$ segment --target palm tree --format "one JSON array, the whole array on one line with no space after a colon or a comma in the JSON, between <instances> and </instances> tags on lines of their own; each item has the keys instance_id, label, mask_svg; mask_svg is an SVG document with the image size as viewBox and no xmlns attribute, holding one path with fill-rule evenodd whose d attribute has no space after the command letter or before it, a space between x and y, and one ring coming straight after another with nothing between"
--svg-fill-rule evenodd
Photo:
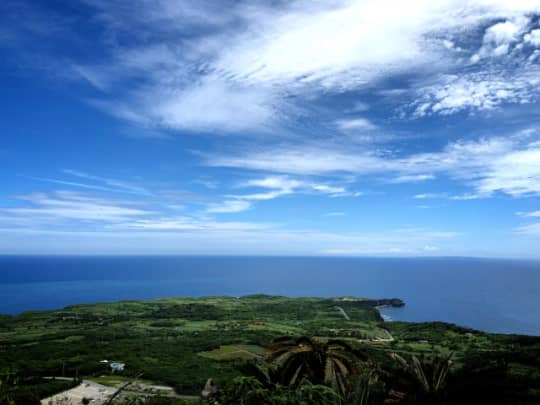
<instances>
[{"instance_id":1,"label":"palm tree","mask_svg":"<svg viewBox=\"0 0 540 405\"><path fill-rule=\"evenodd\" d=\"M322 384L331 386L336 389L339 394L343 395L346 391L345 379L359 368L361 357L360 353L344 342L339 340L320 341L311 339L307 337L293 338L289 336L275 340L266 350L266 362L276 366L280 377L281 383L285 385L298 386L303 380L307 380L314 384Z\"/></svg>"},{"instance_id":2,"label":"palm tree","mask_svg":"<svg viewBox=\"0 0 540 405\"><path fill-rule=\"evenodd\" d=\"M272 396L272 392L265 388L263 386L255 377L237 377L223 394L217 401L226 405L230 404L239 405L256 405L273 403Z\"/></svg>"},{"instance_id":3,"label":"palm tree","mask_svg":"<svg viewBox=\"0 0 540 405\"><path fill-rule=\"evenodd\" d=\"M288 397L289 401L286 403L298 405L310 405L314 404L323 405L335 405L340 403L340 397L335 391L330 388L323 385L314 385L306 381L300 385L293 391L291 391Z\"/></svg>"},{"instance_id":4,"label":"palm tree","mask_svg":"<svg viewBox=\"0 0 540 405\"><path fill-rule=\"evenodd\" d=\"M409 362L404 357L392 352L391 356L399 365L406 374L413 379L414 385L417 387L416 392L408 393L415 396L414 403L438 404L442 403L442 397L444 390L448 373L449 373L452 362L452 353L446 356L434 356L419 358L413 355Z\"/></svg>"},{"instance_id":5,"label":"palm tree","mask_svg":"<svg viewBox=\"0 0 540 405\"><path fill-rule=\"evenodd\" d=\"M14 405L14 402L11 396L11 393L17 382L13 374L9 373L5 373L7 374L0 375L0 405Z\"/></svg>"},{"instance_id":6,"label":"palm tree","mask_svg":"<svg viewBox=\"0 0 540 405\"><path fill-rule=\"evenodd\" d=\"M269 365L264 365L257 361L245 363L242 367L243 374L253 377L262 384L262 386L266 388L271 390L277 388L278 385L282 384L279 372L275 366Z\"/></svg>"}]
</instances>

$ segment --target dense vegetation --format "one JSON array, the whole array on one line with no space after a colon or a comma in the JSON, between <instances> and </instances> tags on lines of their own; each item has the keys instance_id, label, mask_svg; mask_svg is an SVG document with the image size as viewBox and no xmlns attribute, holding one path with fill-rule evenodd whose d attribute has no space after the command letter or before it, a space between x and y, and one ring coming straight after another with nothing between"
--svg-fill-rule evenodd
<instances>
[{"instance_id":1,"label":"dense vegetation","mask_svg":"<svg viewBox=\"0 0 540 405\"><path fill-rule=\"evenodd\" d=\"M313 398L322 403L397 403L401 404L442 403L540 404L540 338L521 336L490 334L442 323L421 323L383 322L372 301L262 296L222 297L165 299L145 302L139 301L73 306L60 310L28 312L14 317L0 316L0 375L16 375L17 384L4 384L12 399L21 402L20 398L45 397L53 391L65 389L69 381L49 381L39 378L46 376L83 377L91 380L110 375L109 365L101 360L117 361L127 364L122 377L138 376L155 383L170 385L180 394L199 394L209 377L219 386L220 403L261 403L263 396L268 403L317 403ZM164 403L171 400L154 398L154 403Z\"/></svg>"}]
</instances>

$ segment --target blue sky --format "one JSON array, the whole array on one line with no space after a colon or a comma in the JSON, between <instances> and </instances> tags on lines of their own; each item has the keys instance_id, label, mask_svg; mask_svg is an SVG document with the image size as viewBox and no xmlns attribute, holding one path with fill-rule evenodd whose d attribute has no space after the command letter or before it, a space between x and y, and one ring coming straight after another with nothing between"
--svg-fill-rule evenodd
<instances>
[{"instance_id":1,"label":"blue sky","mask_svg":"<svg viewBox=\"0 0 540 405\"><path fill-rule=\"evenodd\" d=\"M3 0L0 6L0 109L0 254L247 254L320 255L540 257L540 116L539 112L540 60L540 0L401 1L391 0L273 1L111 0L47 1Z\"/></svg>"}]
</instances>

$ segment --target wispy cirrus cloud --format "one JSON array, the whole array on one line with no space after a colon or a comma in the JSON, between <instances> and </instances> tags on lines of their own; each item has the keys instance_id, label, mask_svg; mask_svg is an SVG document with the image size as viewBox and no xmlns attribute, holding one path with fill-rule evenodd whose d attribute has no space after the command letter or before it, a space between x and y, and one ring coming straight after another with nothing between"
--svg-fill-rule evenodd
<instances>
[{"instance_id":1,"label":"wispy cirrus cloud","mask_svg":"<svg viewBox=\"0 0 540 405\"><path fill-rule=\"evenodd\" d=\"M540 209L539 211L523 212L518 212L517 215L525 217L540 217Z\"/></svg>"},{"instance_id":2,"label":"wispy cirrus cloud","mask_svg":"<svg viewBox=\"0 0 540 405\"><path fill-rule=\"evenodd\" d=\"M117 231L127 230L154 231L168 231L172 232L183 231L192 231L202 232L206 231L215 232L227 232L264 231L273 228L274 224L226 221L218 221L189 217L178 217L174 218L136 219L132 221L116 224L111 228Z\"/></svg>"},{"instance_id":3,"label":"wispy cirrus cloud","mask_svg":"<svg viewBox=\"0 0 540 405\"><path fill-rule=\"evenodd\" d=\"M343 132L360 131L370 131L376 129L378 127L367 119L363 118L352 118L350 119L341 119L336 121L336 125L339 130Z\"/></svg>"},{"instance_id":4,"label":"wispy cirrus cloud","mask_svg":"<svg viewBox=\"0 0 540 405\"><path fill-rule=\"evenodd\" d=\"M529 224L518 227L515 231L520 234L534 236L540 236L540 222ZM516 215L526 218L540 218L540 211L532 211L528 212L517 212Z\"/></svg>"},{"instance_id":5,"label":"wispy cirrus cloud","mask_svg":"<svg viewBox=\"0 0 540 405\"><path fill-rule=\"evenodd\" d=\"M83 61L77 54L64 56L61 68L98 89L101 93L89 101L94 105L125 120L147 127L196 132L230 133L267 132L294 123L300 117L310 116L310 101L328 92L338 93L370 89L375 84L406 75L427 78L428 85L420 86L420 92L406 83L403 90L419 100L415 107L416 115L455 113L464 109L490 109L502 103L527 103L536 97L536 70L532 64L517 68L498 58L519 53L524 61L534 55L539 43L531 15L540 12L540 3L536 0L524 2L443 0L435 2L386 0L382 2L343 0L330 2L298 0L290 2L240 2L155 1L136 0L132 5L140 13L127 13L122 1L84 0L89 16L107 35L98 39L99 57ZM28 31L19 28L14 35L47 41L37 30ZM74 18L66 18L64 30L78 32ZM47 24L47 14L33 18L32 25ZM366 104L358 99L356 111L366 111ZM471 32L479 32L482 41L471 41ZM394 95L382 89L377 93L391 100ZM366 125L357 120L342 125ZM509 76L515 79L513 84L506 83ZM58 59L51 49L50 60ZM15 26L9 19L4 26ZM490 59L489 65L480 62ZM130 41L123 40L128 33Z\"/></svg>"},{"instance_id":6,"label":"wispy cirrus cloud","mask_svg":"<svg viewBox=\"0 0 540 405\"><path fill-rule=\"evenodd\" d=\"M540 194L540 150L538 146L536 133L531 133L524 138L519 135L514 136L481 138L473 140L460 140L449 143L440 151L403 155L380 153L372 150L330 147L326 148L316 145L289 146L228 156L212 156L207 158L207 165L221 167L238 167L282 173L314 175L358 174L374 176L387 176L394 173L401 182L416 182L420 180L428 180L431 175L445 175L463 183L473 189L474 193L466 195L460 199L470 199L480 196L488 197L497 192L505 193L516 197Z\"/></svg>"},{"instance_id":7,"label":"wispy cirrus cloud","mask_svg":"<svg viewBox=\"0 0 540 405\"><path fill-rule=\"evenodd\" d=\"M10 235L0 251L19 252L21 240L31 236L33 241L31 252L59 252L69 247L71 253L86 253L97 247L101 253L147 252L148 243L158 247L151 252L174 253L193 252L218 253L245 253L248 245L250 254L273 253L347 255L380 254L430 254L423 250L423 246L446 242L460 236L454 231L435 231L427 229L392 229L381 232L349 232L345 233L325 232L314 229L292 229L281 224L238 221L219 221L210 217L198 215L165 215L161 209L149 209L140 200L132 201L109 199L75 192L57 191L53 193L35 193L18 197L23 205L0 208L0 236ZM266 180L267 184L276 184L275 180ZM342 215L335 212L329 216ZM93 241L89 245L84 241Z\"/></svg>"},{"instance_id":8,"label":"wispy cirrus cloud","mask_svg":"<svg viewBox=\"0 0 540 405\"><path fill-rule=\"evenodd\" d=\"M20 196L16 199L27 205L12 207L0 207L0 227L16 227L10 229L19 231L40 229L44 224L50 232L68 232L74 229L79 229L85 232L115 232L132 229L152 231L207 231L215 230L226 231L260 230L270 228L272 224L259 224L243 222L217 221L210 218L192 215L178 215L165 214L167 206L149 208L147 203L139 201L120 200L67 191L57 191L49 193L34 193ZM208 212L220 213L240 211L235 204L223 204ZM233 203L243 203L241 200ZM179 207L173 207L176 211Z\"/></svg>"},{"instance_id":9,"label":"wispy cirrus cloud","mask_svg":"<svg viewBox=\"0 0 540 405\"><path fill-rule=\"evenodd\" d=\"M101 191L133 194L146 196L150 196L151 192L147 189L133 183L115 179L102 177L75 170L65 169L62 172L68 176L68 178L58 179L60 178L50 178L31 176L24 176L30 179L51 183L79 188ZM90 182L81 183L80 179L88 181ZM79 181L73 179L75 176Z\"/></svg>"},{"instance_id":10,"label":"wispy cirrus cloud","mask_svg":"<svg viewBox=\"0 0 540 405\"><path fill-rule=\"evenodd\" d=\"M0 208L0 214L3 214L3 221L10 222L10 217L14 219L21 218L25 218L31 222L37 223L54 219L62 221L68 220L89 221L103 221L108 222L121 221L128 218L151 215L154 212L133 206L133 204L127 204L113 200L90 196L83 194L66 191L58 191L52 194L42 193L35 193L19 196L18 199L28 203L31 206L23 207L16 207Z\"/></svg>"},{"instance_id":11,"label":"wispy cirrus cloud","mask_svg":"<svg viewBox=\"0 0 540 405\"><path fill-rule=\"evenodd\" d=\"M157 2L149 11L149 15L159 15L160 43L116 51L109 77L116 80L127 72L134 76L143 75L148 82L130 95L108 103L109 110L128 119L138 118L146 124L182 130L241 132L247 130L264 130L294 119L297 113L291 95L315 94L328 91L340 92L362 89L374 82L413 72L421 72L436 84L421 88L419 98L425 100L416 107L416 116L429 113L451 114L467 108L490 109L500 104L530 102L536 95L536 71L533 65L516 69L502 61L494 68L476 63L481 58L507 54L520 44L528 44L524 59L534 52L534 34L528 14L540 11L540 3L533 1L522 4L499 2L445 0L430 3L419 0L405 4L389 0L385 4L347 0L329 3L298 0L287 4L251 4L240 2L226 11L227 19L219 15L219 6L207 4ZM163 44L163 32L178 33L178 26L192 24L195 15L197 23L208 28L211 34L194 36L188 45L167 41ZM339 129L373 130L373 125L365 118L338 121ZM444 45L466 42L472 30L484 30L481 49ZM116 22L115 7L94 1L95 6ZM85 77L98 77L89 73L93 66L85 66ZM510 85L507 79L509 75L515 79ZM299 111L306 111L305 104Z\"/></svg>"},{"instance_id":12,"label":"wispy cirrus cloud","mask_svg":"<svg viewBox=\"0 0 540 405\"><path fill-rule=\"evenodd\" d=\"M237 187L242 189L246 188L260 190L252 193L238 194L233 194L227 195L225 200L220 203L212 203L207 206L206 212L212 214L235 213L241 212L253 208L253 203L267 201L282 197L298 194L319 194L334 198L341 197L357 197L363 194L360 192L353 192L348 190L342 186L333 185L305 180L296 179L288 176L269 176L261 178L253 179L246 181L240 183Z\"/></svg>"},{"instance_id":13,"label":"wispy cirrus cloud","mask_svg":"<svg viewBox=\"0 0 540 405\"><path fill-rule=\"evenodd\" d=\"M268 200L287 195L298 193L317 193L333 197L357 197L363 193L348 190L347 188L339 185L328 184L309 180L303 180L292 178L288 176L268 176L263 178L250 180L239 184L244 188L262 188L270 191L261 192L250 194L241 194L233 195L232 197L243 200Z\"/></svg>"},{"instance_id":14,"label":"wispy cirrus cloud","mask_svg":"<svg viewBox=\"0 0 540 405\"><path fill-rule=\"evenodd\" d=\"M237 200L226 200L223 202L218 204L216 203L210 204L206 210L206 212L211 213L236 213L244 211L251 208L251 203L247 201L241 200L235 199Z\"/></svg>"},{"instance_id":15,"label":"wispy cirrus cloud","mask_svg":"<svg viewBox=\"0 0 540 405\"><path fill-rule=\"evenodd\" d=\"M236 222L193 221L189 218L174 220L139 220L112 227L106 230L82 231L27 228L10 228L0 227L0 235L10 234L9 243L1 247L0 250L18 251L17 246L21 239L32 237L34 241L34 251L60 252L67 246L72 248L71 253L83 253L92 252L82 241L92 240L94 248L99 248L101 252L120 253L147 252L148 243L155 246L153 253L239 254L289 254L357 256L364 255L432 255L437 253L432 249L425 249L426 246L446 246L461 235L448 231L433 231L426 229L397 230L392 229L381 232L367 232L341 233L323 232L311 229L285 229L271 225Z\"/></svg>"},{"instance_id":16,"label":"wispy cirrus cloud","mask_svg":"<svg viewBox=\"0 0 540 405\"><path fill-rule=\"evenodd\" d=\"M536 236L540 236L540 223L535 223L527 225L526 225L519 227L515 230L519 233L525 235Z\"/></svg>"},{"instance_id":17,"label":"wispy cirrus cloud","mask_svg":"<svg viewBox=\"0 0 540 405\"><path fill-rule=\"evenodd\" d=\"M93 175L83 172L75 170L69 169L64 169L63 172L70 175L84 179L94 181L99 183L103 183L108 186L113 187L117 191L145 195L151 195L150 191L145 188L138 185L127 182L120 180L102 177Z\"/></svg>"},{"instance_id":18,"label":"wispy cirrus cloud","mask_svg":"<svg viewBox=\"0 0 540 405\"><path fill-rule=\"evenodd\" d=\"M323 215L326 217L341 217L346 216L346 213L344 212L337 211L333 212L329 212Z\"/></svg>"},{"instance_id":19,"label":"wispy cirrus cloud","mask_svg":"<svg viewBox=\"0 0 540 405\"><path fill-rule=\"evenodd\" d=\"M396 177L389 180L390 183L411 183L424 182L429 180L433 180L437 177L432 174L412 174L410 175L401 175Z\"/></svg>"}]
</instances>

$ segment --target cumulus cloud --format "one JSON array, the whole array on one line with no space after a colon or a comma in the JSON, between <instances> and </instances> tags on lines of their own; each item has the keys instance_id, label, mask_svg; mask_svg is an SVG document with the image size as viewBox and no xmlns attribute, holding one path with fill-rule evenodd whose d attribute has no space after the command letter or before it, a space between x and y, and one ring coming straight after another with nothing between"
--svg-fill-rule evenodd
<instances>
[{"instance_id":1,"label":"cumulus cloud","mask_svg":"<svg viewBox=\"0 0 540 405\"><path fill-rule=\"evenodd\" d=\"M474 63L478 62L480 59L491 56L496 57L505 55L509 53L511 46L520 40L522 35L525 31L530 23L529 19L524 16L520 16L520 17L509 20L503 22L499 22L487 28L484 34L482 48L470 58Z\"/></svg>"},{"instance_id":2,"label":"cumulus cloud","mask_svg":"<svg viewBox=\"0 0 540 405\"><path fill-rule=\"evenodd\" d=\"M421 98L415 104L414 116L420 117L432 114L438 114L447 115L466 110L491 110L506 103L524 104L534 102L537 97L537 87L540 81L539 70L536 66L525 66L517 71L505 72L500 71L468 73L456 75L446 75L440 78L438 83L420 88L419 93Z\"/></svg>"},{"instance_id":3,"label":"cumulus cloud","mask_svg":"<svg viewBox=\"0 0 540 405\"><path fill-rule=\"evenodd\" d=\"M527 33L524 37L524 42L528 43L536 47L540 47L540 29L534 29Z\"/></svg>"}]
</instances>

